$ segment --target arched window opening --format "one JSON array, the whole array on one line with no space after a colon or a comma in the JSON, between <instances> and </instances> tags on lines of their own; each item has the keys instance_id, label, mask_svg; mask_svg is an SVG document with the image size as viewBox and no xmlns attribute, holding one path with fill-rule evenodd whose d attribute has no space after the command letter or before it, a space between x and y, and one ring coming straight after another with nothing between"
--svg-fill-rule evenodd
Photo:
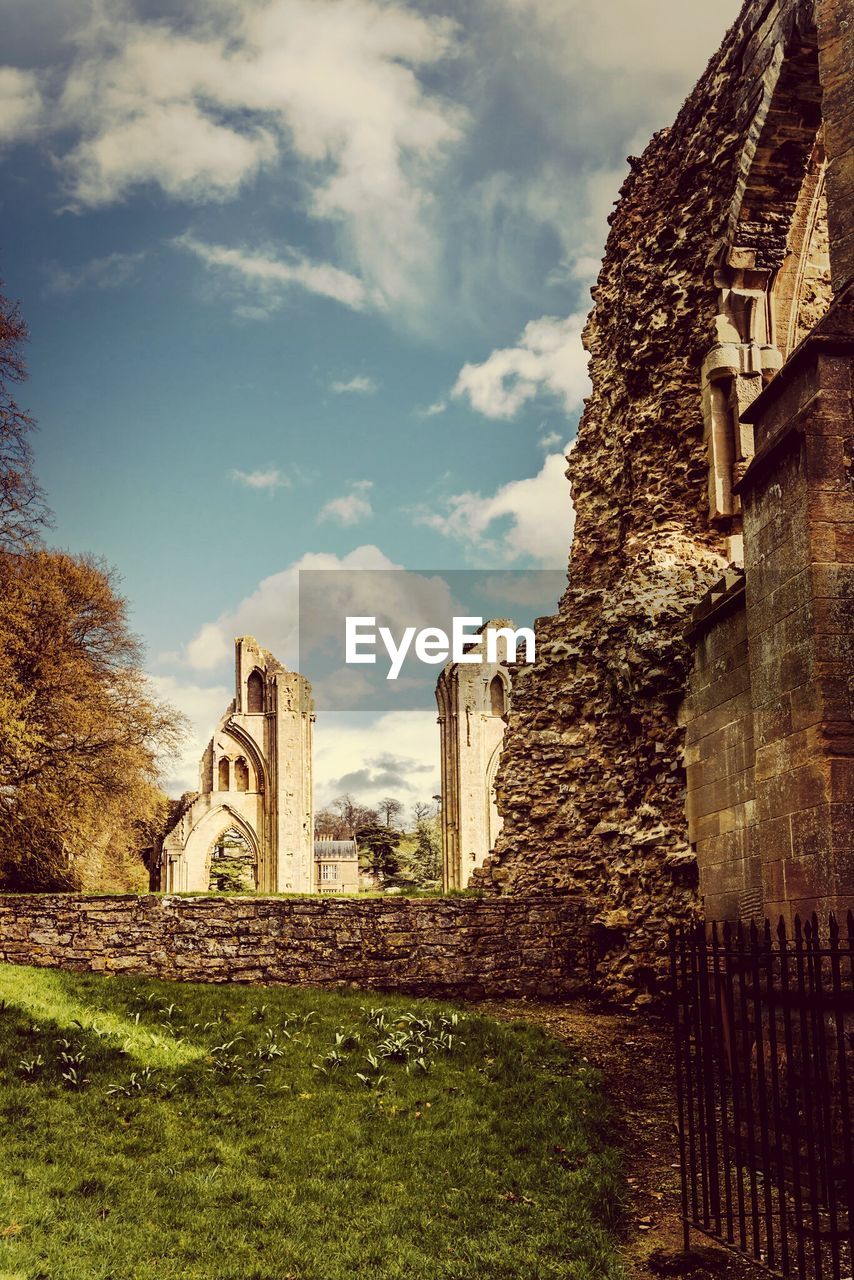
<instances>
[{"instance_id":1,"label":"arched window opening","mask_svg":"<svg viewBox=\"0 0 854 1280\"><path fill-rule=\"evenodd\" d=\"M247 683L247 709L249 713L260 713L264 711L264 681L261 673L256 670L249 675Z\"/></svg>"},{"instance_id":2,"label":"arched window opening","mask_svg":"<svg viewBox=\"0 0 854 1280\"><path fill-rule=\"evenodd\" d=\"M230 788L230 762L227 757L223 757L219 760L218 767L218 789L222 791L228 791Z\"/></svg>"},{"instance_id":3,"label":"arched window opening","mask_svg":"<svg viewBox=\"0 0 854 1280\"><path fill-rule=\"evenodd\" d=\"M246 760L242 757L238 757L235 763L234 767L235 789L239 792L245 792L249 790L249 770Z\"/></svg>"},{"instance_id":4,"label":"arched window opening","mask_svg":"<svg viewBox=\"0 0 854 1280\"><path fill-rule=\"evenodd\" d=\"M490 684L490 693L491 713L495 716L504 716L506 712L506 693L504 681L498 674L492 680Z\"/></svg>"},{"instance_id":5,"label":"arched window opening","mask_svg":"<svg viewBox=\"0 0 854 1280\"><path fill-rule=\"evenodd\" d=\"M232 893L253 892L257 887L257 866L254 852L247 838L236 828L231 828L222 834L212 847L210 860L209 891Z\"/></svg>"}]
</instances>

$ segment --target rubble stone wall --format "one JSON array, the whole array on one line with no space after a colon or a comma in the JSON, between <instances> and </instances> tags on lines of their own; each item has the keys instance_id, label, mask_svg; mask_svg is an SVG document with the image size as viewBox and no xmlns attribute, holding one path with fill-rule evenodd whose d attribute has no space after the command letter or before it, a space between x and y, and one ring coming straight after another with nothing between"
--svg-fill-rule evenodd
<instances>
[{"instance_id":1,"label":"rubble stone wall","mask_svg":"<svg viewBox=\"0 0 854 1280\"><path fill-rule=\"evenodd\" d=\"M709 514L709 469L701 397L703 363L719 338L721 304L715 269L734 243L747 243L763 271L777 270L786 253L786 234L821 118L817 44L811 0L749 0L672 127L655 135L641 159L632 158L612 224L584 338L593 382L568 468L577 518L567 588L557 614L539 625L536 666L514 673L514 697L497 784L504 825L494 853L472 882L501 894L562 886L584 896L591 906L599 950L598 977L602 991L621 1000L655 989L666 974L666 925L697 914L696 861L688 840L682 731L678 715L692 655L686 632L694 608L726 569L732 550Z\"/></svg>"},{"instance_id":2,"label":"rubble stone wall","mask_svg":"<svg viewBox=\"0 0 854 1280\"><path fill-rule=\"evenodd\" d=\"M128 973L187 981L276 983L322 987L351 985L442 997L469 998L499 996L565 997L583 991L589 980L589 937L585 909L578 899L566 894L512 898L382 899L282 898L31 895L0 895L0 961L111 973Z\"/></svg>"}]
</instances>

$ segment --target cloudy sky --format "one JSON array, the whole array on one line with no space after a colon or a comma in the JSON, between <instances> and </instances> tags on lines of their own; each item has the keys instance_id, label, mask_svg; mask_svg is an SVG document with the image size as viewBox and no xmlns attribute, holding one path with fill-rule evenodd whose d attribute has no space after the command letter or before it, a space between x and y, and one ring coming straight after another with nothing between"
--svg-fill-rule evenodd
<instances>
[{"instance_id":1,"label":"cloudy sky","mask_svg":"<svg viewBox=\"0 0 854 1280\"><path fill-rule=\"evenodd\" d=\"M202 743L229 698L231 637L248 631L291 664L296 568L563 567L572 534L572 509L563 470L587 382L579 335L626 158L672 118L740 6L729 0L266 0L0 0L0 226L0 271L31 323L29 405L39 421L38 466L56 514L55 543L106 556L119 572L158 687L192 716ZM436 791L436 729L424 712L318 723L318 801L349 788L367 800L391 792L411 802ZM198 740L173 772L173 789L194 785Z\"/></svg>"}]
</instances>

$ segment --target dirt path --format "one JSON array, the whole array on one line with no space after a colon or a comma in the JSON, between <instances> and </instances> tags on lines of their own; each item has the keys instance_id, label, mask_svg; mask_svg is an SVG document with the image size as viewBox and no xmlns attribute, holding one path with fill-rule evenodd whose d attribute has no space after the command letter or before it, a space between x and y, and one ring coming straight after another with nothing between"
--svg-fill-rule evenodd
<instances>
[{"instance_id":1,"label":"dirt path","mask_svg":"<svg viewBox=\"0 0 854 1280\"><path fill-rule=\"evenodd\" d=\"M504 1019L519 1018L538 1023L551 1034L572 1044L590 1064L602 1071L607 1092L617 1110L626 1157L631 1200L623 1247L629 1280L649 1280L652 1274L707 1276L713 1273L724 1280L767 1280L767 1274L723 1249L711 1248L701 1235L692 1235L693 1259L678 1258L683 1249L673 1046L669 1024L654 1015L604 1012L582 1004L560 1006L521 1001L482 1004L483 1011Z\"/></svg>"}]
</instances>

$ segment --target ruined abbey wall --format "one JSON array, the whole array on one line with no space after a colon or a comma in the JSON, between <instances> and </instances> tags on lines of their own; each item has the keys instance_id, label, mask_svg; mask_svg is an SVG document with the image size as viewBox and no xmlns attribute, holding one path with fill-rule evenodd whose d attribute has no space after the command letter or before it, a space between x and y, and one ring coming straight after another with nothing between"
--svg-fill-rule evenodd
<instances>
[{"instance_id":1,"label":"ruined abbey wall","mask_svg":"<svg viewBox=\"0 0 854 1280\"><path fill-rule=\"evenodd\" d=\"M698 912L697 868L686 820L684 737L678 718L693 654L688 630L693 610L741 552L741 507L733 494L753 452L752 434L738 420L788 354L791 345L830 305L825 230L818 191L821 171L818 43L811 0L750 0L674 124L654 137L641 159L633 159L617 205L585 335L593 386L568 468L577 520L567 588L556 616L540 624L537 666L514 673L514 698L498 782L505 825L493 856L474 880L500 894L551 886L577 891L590 903L597 939L601 990L624 999L656 986L666 970L666 925ZM793 263L775 318L764 291L783 276ZM839 20L844 0L817 0ZM720 426L723 414L736 427L733 441Z\"/></svg>"}]
</instances>

